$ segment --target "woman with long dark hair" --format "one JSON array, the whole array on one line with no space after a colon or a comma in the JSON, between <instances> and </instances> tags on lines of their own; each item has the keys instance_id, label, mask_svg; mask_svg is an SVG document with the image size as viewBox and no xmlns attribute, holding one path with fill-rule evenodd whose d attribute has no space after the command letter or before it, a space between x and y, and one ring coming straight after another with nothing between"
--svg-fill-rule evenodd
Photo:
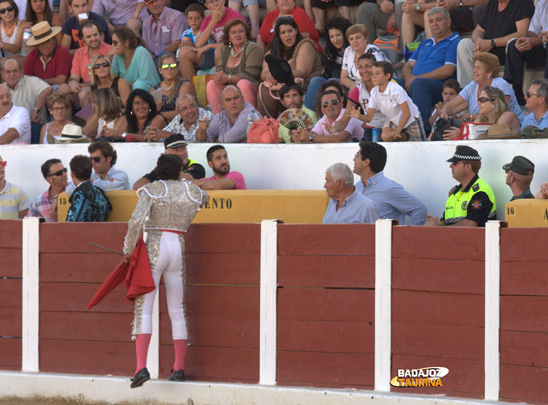
<instances>
[{"instance_id":1,"label":"woman with long dark hair","mask_svg":"<svg viewBox=\"0 0 548 405\"><path fill-rule=\"evenodd\" d=\"M276 117L284 108L276 96L277 91L281 88L282 84L277 82L270 72L266 59L266 55L271 54L281 58L287 61L291 68L296 81L302 81L305 90L313 77L321 75L322 68L320 58L315 45L312 40L303 36L300 32L297 24L293 18L287 17L282 17L277 20L274 36L272 40L267 47L261 75L261 79L265 83L259 90L258 108L262 115L267 115Z\"/></svg>"},{"instance_id":2,"label":"woman with long dark hair","mask_svg":"<svg viewBox=\"0 0 548 405\"><path fill-rule=\"evenodd\" d=\"M59 15L53 12L48 1L46 0L27 0L26 14L25 16L28 28L29 28L38 23L43 21L47 21L52 27L55 26L63 27L63 21ZM60 44L63 36L63 32L60 32L56 35L57 43Z\"/></svg>"}]
</instances>

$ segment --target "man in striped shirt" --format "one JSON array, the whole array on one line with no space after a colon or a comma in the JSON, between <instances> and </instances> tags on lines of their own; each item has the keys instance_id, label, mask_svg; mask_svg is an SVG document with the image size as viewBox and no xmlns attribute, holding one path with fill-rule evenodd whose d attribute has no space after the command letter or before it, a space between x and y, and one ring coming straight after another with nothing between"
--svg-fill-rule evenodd
<instances>
[{"instance_id":1,"label":"man in striped shirt","mask_svg":"<svg viewBox=\"0 0 548 405\"><path fill-rule=\"evenodd\" d=\"M5 169L7 162L3 160L0 155L0 219L17 219L22 218L27 214L29 203L26 193L20 188L10 183L5 180Z\"/></svg>"}]
</instances>

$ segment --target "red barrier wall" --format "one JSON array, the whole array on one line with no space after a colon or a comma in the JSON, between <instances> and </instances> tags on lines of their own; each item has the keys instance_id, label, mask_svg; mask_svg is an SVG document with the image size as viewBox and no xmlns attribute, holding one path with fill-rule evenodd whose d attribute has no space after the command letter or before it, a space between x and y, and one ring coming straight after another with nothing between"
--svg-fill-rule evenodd
<instances>
[{"instance_id":1,"label":"red barrier wall","mask_svg":"<svg viewBox=\"0 0 548 405\"><path fill-rule=\"evenodd\" d=\"M279 225L278 230L278 324L277 384L282 385L316 386L341 388L346 387L373 389L374 380L374 225Z\"/></svg>"},{"instance_id":2,"label":"red barrier wall","mask_svg":"<svg viewBox=\"0 0 548 405\"><path fill-rule=\"evenodd\" d=\"M531 229L512 228L501 230L501 326L500 339L501 361L501 386L500 397L504 400L514 400L546 403L548 399L548 387L542 382L548 380L548 356L546 348L548 344L548 251L547 246L548 230L539 228Z\"/></svg>"},{"instance_id":3,"label":"red barrier wall","mask_svg":"<svg viewBox=\"0 0 548 405\"><path fill-rule=\"evenodd\" d=\"M447 367L450 373L442 379L443 387L413 388L391 387L392 392L401 392L482 398L484 390L484 284L485 275L484 252L484 230L472 228L442 228L397 226L393 228L392 297L392 377L396 377L398 369L414 369L426 367Z\"/></svg>"},{"instance_id":4,"label":"red barrier wall","mask_svg":"<svg viewBox=\"0 0 548 405\"><path fill-rule=\"evenodd\" d=\"M0 369L9 370L20 370L22 365L22 347L21 343L22 329L22 297L21 293L22 279L22 222L18 220L0 220L0 320L1 324L0 331Z\"/></svg>"}]
</instances>

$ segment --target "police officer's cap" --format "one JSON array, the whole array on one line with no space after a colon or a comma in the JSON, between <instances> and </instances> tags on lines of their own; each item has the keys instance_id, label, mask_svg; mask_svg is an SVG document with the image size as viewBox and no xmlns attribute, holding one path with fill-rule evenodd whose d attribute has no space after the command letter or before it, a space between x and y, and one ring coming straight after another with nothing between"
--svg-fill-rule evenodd
<instances>
[{"instance_id":1,"label":"police officer's cap","mask_svg":"<svg viewBox=\"0 0 548 405\"><path fill-rule=\"evenodd\" d=\"M476 150L468 146L460 145L456 147L453 157L452 157L446 161L452 163L464 160L474 160L481 161L481 158Z\"/></svg>"},{"instance_id":2,"label":"police officer's cap","mask_svg":"<svg viewBox=\"0 0 548 405\"><path fill-rule=\"evenodd\" d=\"M183 146L187 146L187 142L185 140L184 136L180 134L173 134L163 141L166 149L171 148L177 148Z\"/></svg>"},{"instance_id":3,"label":"police officer's cap","mask_svg":"<svg viewBox=\"0 0 548 405\"><path fill-rule=\"evenodd\" d=\"M510 170L520 175L533 175L534 171L534 164L530 160L523 156L518 155L513 158L512 162L507 164L503 165L503 169L506 173Z\"/></svg>"}]
</instances>

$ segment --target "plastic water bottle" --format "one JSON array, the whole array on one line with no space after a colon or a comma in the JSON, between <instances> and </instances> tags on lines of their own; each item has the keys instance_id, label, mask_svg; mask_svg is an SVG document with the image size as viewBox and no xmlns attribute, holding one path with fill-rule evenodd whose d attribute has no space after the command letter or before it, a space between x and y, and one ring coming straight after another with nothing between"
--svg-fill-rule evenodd
<instances>
[{"instance_id":1,"label":"plastic water bottle","mask_svg":"<svg viewBox=\"0 0 548 405\"><path fill-rule=\"evenodd\" d=\"M379 128L373 128L372 133L372 141L375 142L381 142L381 129Z\"/></svg>"},{"instance_id":2,"label":"plastic water bottle","mask_svg":"<svg viewBox=\"0 0 548 405\"><path fill-rule=\"evenodd\" d=\"M22 48L21 53L23 56L27 56L29 52L28 51L26 45L26 44L28 40L32 35L31 29L29 28L25 28L24 31L22 39Z\"/></svg>"},{"instance_id":3,"label":"plastic water bottle","mask_svg":"<svg viewBox=\"0 0 548 405\"><path fill-rule=\"evenodd\" d=\"M249 114L248 119L248 130L254 122L262 118L259 113L255 110L254 110Z\"/></svg>"}]
</instances>

